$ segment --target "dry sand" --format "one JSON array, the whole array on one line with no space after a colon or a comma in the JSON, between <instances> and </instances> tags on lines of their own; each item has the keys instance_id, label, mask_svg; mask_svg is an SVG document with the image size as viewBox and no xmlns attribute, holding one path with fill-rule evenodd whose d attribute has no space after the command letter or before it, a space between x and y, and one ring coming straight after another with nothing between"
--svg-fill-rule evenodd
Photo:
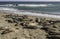
<instances>
[{"instance_id":1,"label":"dry sand","mask_svg":"<svg viewBox=\"0 0 60 39\"><path fill-rule=\"evenodd\" d=\"M22 19L25 21L22 21L24 23L20 25L19 23L21 22L21 21L19 22L18 20L17 23L11 22L13 20L12 17L14 18L14 15L12 15L12 17L10 18L7 16L7 17L4 16L9 15L10 16L11 14L3 13L3 12L0 12L0 39L60 39L60 33L59 32L60 32L60 22L57 22L57 23L53 24L53 22L51 22L51 24L46 22L46 19L49 21L49 20L52 20L55 21L57 20L60 21L59 19L54 19L54 18L46 18L46 17L36 17L36 16L28 16L28 19L33 19L34 21L26 21L27 20L27 18ZM38 18L38 19L42 19L42 23L39 22L38 20L37 22L35 21L36 20L36 18ZM20 14L17 18L20 16L21 16ZM29 23L26 25L26 23ZM23 17L24 15L22 15ZM8 22L8 20L10 21ZM16 24L18 24L17 26ZM16 14L15 14L16 15ZM10 19L10 20L9 20ZM11 19L12 19L12 20ZM7 20L7 21L6 20ZM15 21L16 22L16 21ZM11 23L10 23L11 22ZM26 22L26 23L25 22ZM24 24L25 23L25 24Z\"/></svg>"}]
</instances>

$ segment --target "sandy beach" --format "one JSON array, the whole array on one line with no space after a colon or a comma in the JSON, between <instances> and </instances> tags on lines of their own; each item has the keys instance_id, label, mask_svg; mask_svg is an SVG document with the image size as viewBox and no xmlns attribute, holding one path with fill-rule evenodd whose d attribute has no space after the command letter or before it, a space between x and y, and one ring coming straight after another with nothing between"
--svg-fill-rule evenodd
<instances>
[{"instance_id":1,"label":"sandy beach","mask_svg":"<svg viewBox=\"0 0 60 39\"><path fill-rule=\"evenodd\" d=\"M59 39L60 37L60 18L57 19L57 18L46 17L42 16L36 16L23 14L13 14L4 12L0 12L0 39Z\"/></svg>"},{"instance_id":2,"label":"sandy beach","mask_svg":"<svg viewBox=\"0 0 60 39\"><path fill-rule=\"evenodd\" d=\"M23 1L25 2L21 2L24 0L19 1L18 0L14 1L16 0L13 0L9 1L11 0L7 1L8 0L4 1L6 0L1 0L0 3L0 39L60 39L60 2L56 2L53 0L50 2L46 1L48 0L44 1L46 0L42 0L39 2L37 2L39 0L35 0L36 2L31 2L34 0L29 1L30 0L25 0ZM45 2L42 2L43 1ZM53 1L55 2L52 2Z\"/></svg>"}]
</instances>

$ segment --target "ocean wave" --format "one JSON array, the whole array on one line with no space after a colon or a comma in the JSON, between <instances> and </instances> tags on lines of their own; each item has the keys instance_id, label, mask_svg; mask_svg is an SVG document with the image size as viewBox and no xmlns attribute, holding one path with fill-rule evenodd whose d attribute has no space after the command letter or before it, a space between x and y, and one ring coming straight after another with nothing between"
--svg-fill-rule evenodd
<instances>
[{"instance_id":1,"label":"ocean wave","mask_svg":"<svg viewBox=\"0 0 60 39\"><path fill-rule=\"evenodd\" d=\"M36 16L40 16L47 17L56 18L60 18L60 16L58 15L53 15L45 14L37 13L29 12L25 11L25 12L15 9L11 8L8 8L0 7L0 11L8 13L17 14L29 15Z\"/></svg>"},{"instance_id":2,"label":"ocean wave","mask_svg":"<svg viewBox=\"0 0 60 39\"><path fill-rule=\"evenodd\" d=\"M17 6L22 6L33 7L47 7L49 5L45 4L20 4Z\"/></svg>"},{"instance_id":3,"label":"ocean wave","mask_svg":"<svg viewBox=\"0 0 60 39\"><path fill-rule=\"evenodd\" d=\"M53 4L7 4L3 5L0 5L1 6L9 6L10 8L10 6L14 7L19 6L31 7L43 7L54 6Z\"/></svg>"},{"instance_id":4,"label":"ocean wave","mask_svg":"<svg viewBox=\"0 0 60 39\"><path fill-rule=\"evenodd\" d=\"M17 9L12 8L0 7L1 12L2 10L9 11L17 11Z\"/></svg>"}]
</instances>

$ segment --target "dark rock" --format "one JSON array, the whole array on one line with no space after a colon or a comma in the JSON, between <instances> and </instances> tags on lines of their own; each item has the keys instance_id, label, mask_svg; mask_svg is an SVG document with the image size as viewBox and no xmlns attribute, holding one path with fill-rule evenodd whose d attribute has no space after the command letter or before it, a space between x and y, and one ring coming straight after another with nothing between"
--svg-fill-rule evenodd
<instances>
[{"instance_id":1,"label":"dark rock","mask_svg":"<svg viewBox=\"0 0 60 39\"><path fill-rule=\"evenodd\" d=\"M17 39L17 37L16 37L12 39Z\"/></svg>"},{"instance_id":2,"label":"dark rock","mask_svg":"<svg viewBox=\"0 0 60 39\"><path fill-rule=\"evenodd\" d=\"M31 26L27 26L22 28L26 29L37 29L37 27Z\"/></svg>"},{"instance_id":3,"label":"dark rock","mask_svg":"<svg viewBox=\"0 0 60 39\"><path fill-rule=\"evenodd\" d=\"M49 39L60 39L60 35L50 35L46 37Z\"/></svg>"},{"instance_id":4,"label":"dark rock","mask_svg":"<svg viewBox=\"0 0 60 39\"><path fill-rule=\"evenodd\" d=\"M53 24L53 28L58 28L58 26L54 25Z\"/></svg>"},{"instance_id":5,"label":"dark rock","mask_svg":"<svg viewBox=\"0 0 60 39\"><path fill-rule=\"evenodd\" d=\"M6 15L5 18L10 18L10 15Z\"/></svg>"},{"instance_id":6,"label":"dark rock","mask_svg":"<svg viewBox=\"0 0 60 39\"><path fill-rule=\"evenodd\" d=\"M0 27L0 30L4 30L4 28L2 27Z\"/></svg>"},{"instance_id":7,"label":"dark rock","mask_svg":"<svg viewBox=\"0 0 60 39\"><path fill-rule=\"evenodd\" d=\"M18 23L18 21L17 20L13 20L13 23Z\"/></svg>"},{"instance_id":8,"label":"dark rock","mask_svg":"<svg viewBox=\"0 0 60 39\"><path fill-rule=\"evenodd\" d=\"M22 16L23 19L28 18L28 17L29 16L26 15Z\"/></svg>"},{"instance_id":9,"label":"dark rock","mask_svg":"<svg viewBox=\"0 0 60 39\"><path fill-rule=\"evenodd\" d=\"M23 21L23 18L19 18L16 20L20 21Z\"/></svg>"},{"instance_id":10,"label":"dark rock","mask_svg":"<svg viewBox=\"0 0 60 39\"><path fill-rule=\"evenodd\" d=\"M24 23L20 23L21 26L24 26Z\"/></svg>"},{"instance_id":11,"label":"dark rock","mask_svg":"<svg viewBox=\"0 0 60 39\"><path fill-rule=\"evenodd\" d=\"M13 20L5 20L9 22L7 23L13 23Z\"/></svg>"},{"instance_id":12,"label":"dark rock","mask_svg":"<svg viewBox=\"0 0 60 39\"><path fill-rule=\"evenodd\" d=\"M50 35L60 35L60 32L49 32Z\"/></svg>"},{"instance_id":13,"label":"dark rock","mask_svg":"<svg viewBox=\"0 0 60 39\"><path fill-rule=\"evenodd\" d=\"M12 30L7 29L3 31L2 31L1 35L2 35L12 32Z\"/></svg>"},{"instance_id":14,"label":"dark rock","mask_svg":"<svg viewBox=\"0 0 60 39\"><path fill-rule=\"evenodd\" d=\"M30 19L30 21L33 21L33 19Z\"/></svg>"},{"instance_id":15,"label":"dark rock","mask_svg":"<svg viewBox=\"0 0 60 39\"><path fill-rule=\"evenodd\" d=\"M49 28L45 27L40 28L44 30L47 32Z\"/></svg>"},{"instance_id":16,"label":"dark rock","mask_svg":"<svg viewBox=\"0 0 60 39\"><path fill-rule=\"evenodd\" d=\"M20 28L15 28L18 30Z\"/></svg>"},{"instance_id":17,"label":"dark rock","mask_svg":"<svg viewBox=\"0 0 60 39\"><path fill-rule=\"evenodd\" d=\"M35 22L40 22L40 19L38 18L36 18Z\"/></svg>"},{"instance_id":18,"label":"dark rock","mask_svg":"<svg viewBox=\"0 0 60 39\"><path fill-rule=\"evenodd\" d=\"M15 26L18 26L18 24L15 24Z\"/></svg>"}]
</instances>

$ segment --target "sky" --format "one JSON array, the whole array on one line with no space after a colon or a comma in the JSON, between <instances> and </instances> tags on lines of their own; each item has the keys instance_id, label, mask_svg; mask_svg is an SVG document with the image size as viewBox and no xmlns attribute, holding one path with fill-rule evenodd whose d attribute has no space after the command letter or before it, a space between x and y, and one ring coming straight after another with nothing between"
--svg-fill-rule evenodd
<instances>
[{"instance_id":1,"label":"sky","mask_svg":"<svg viewBox=\"0 0 60 39\"><path fill-rule=\"evenodd\" d=\"M0 0L1 1L60 1L60 0Z\"/></svg>"}]
</instances>

